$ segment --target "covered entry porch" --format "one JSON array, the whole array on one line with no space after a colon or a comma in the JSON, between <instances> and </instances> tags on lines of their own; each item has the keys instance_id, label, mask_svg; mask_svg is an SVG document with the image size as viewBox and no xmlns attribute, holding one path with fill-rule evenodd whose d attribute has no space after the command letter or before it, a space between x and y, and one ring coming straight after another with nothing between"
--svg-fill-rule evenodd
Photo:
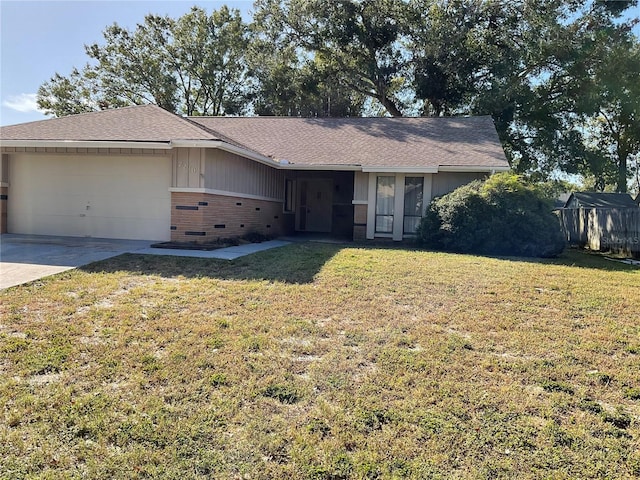
<instances>
[{"instance_id":1,"label":"covered entry porch","mask_svg":"<svg viewBox=\"0 0 640 480\"><path fill-rule=\"evenodd\" d=\"M301 235L306 234L321 233L331 237L349 240L353 239L354 215L354 207L352 202L354 197L354 171L318 171L296 170L287 172L285 179L284 213L288 218L288 231Z\"/></svg>"}]
</instances>

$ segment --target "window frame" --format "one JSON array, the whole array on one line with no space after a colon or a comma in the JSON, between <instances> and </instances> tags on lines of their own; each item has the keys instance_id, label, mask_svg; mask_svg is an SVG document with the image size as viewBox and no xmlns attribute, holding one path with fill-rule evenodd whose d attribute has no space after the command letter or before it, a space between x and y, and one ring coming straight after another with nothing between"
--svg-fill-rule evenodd
<instances>
[{"instance_id":1,"label":"window frame","mask_svg":"<svg viewBox=\"0 0 640 480\"><path fill-rule=\"evenodd\" d=\"M376 175L375 186L376 184L375 199L374 224L374 232L377 234L393 234L393 231L395 219L395 207L394 209L396 193L396 175ZM391 182L387 185L383 185L383 187L389 187L392 191L390 197L385 197L389 202L390 212L378 213L380 204L381 197L380 195L381 179L391 179ZM379 227L379 218L389 218L391 219L388 230L381 230Z\"/></svg>"}]
</instances>

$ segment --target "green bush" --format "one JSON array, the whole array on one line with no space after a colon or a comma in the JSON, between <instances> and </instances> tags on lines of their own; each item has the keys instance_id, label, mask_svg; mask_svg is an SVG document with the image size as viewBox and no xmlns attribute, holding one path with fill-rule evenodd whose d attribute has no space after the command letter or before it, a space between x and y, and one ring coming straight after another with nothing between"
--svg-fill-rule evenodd
<instances>
[{"instance_id":1,"label":"green bush","mask_svg":"<svg viewBox=\"0 0 640 480\"><path fill-rule=\"evenodd\" d=\"M474 181L432 201L417 230L418 243L428 248L465 253L472 253L542 257L553 257L561 253L565 245L559 221L552 211L552 203L545 185L526 184L519 176L509 173L500 173L492 176L485 181Z\"/></svg>"}]
</instances>

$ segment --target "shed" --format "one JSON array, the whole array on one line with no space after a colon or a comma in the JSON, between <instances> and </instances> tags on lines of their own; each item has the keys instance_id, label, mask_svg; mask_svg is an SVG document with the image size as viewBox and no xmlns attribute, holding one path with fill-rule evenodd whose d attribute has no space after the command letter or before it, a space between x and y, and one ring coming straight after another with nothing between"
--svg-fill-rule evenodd
<instances>
[{"instance_id":1,"label":"shed","mask_svg":"<svg viewBox=\"0 0 640 480\"><path fill-rule=\"evenodd\" d=\"M586 246L595 251L608 251L627 254L636 257L640 256L640 209L631 195L619 193L600 193L578 192L572 194L567 201L564 208L559 210L559 215L561 219L567 240L571 244Z\"/></svg>"},{"instance_id":2,"label":"shed","mask_svg":"<svg viewBox=\"0 0 640 480\"><path fill-rule=\"evenodd\" d=\"M638 207L638 204L633 199L630 194L622 193L585 192L575 192L570 195L563 208L621 208Z\"/></svg>"}]
</instances>

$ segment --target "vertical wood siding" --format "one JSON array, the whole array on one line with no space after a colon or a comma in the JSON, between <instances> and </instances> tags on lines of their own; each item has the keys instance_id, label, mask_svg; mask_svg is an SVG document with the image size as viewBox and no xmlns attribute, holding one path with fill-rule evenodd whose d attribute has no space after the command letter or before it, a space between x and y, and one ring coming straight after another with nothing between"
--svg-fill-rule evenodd
<instances>
[{"instance_id":1,"label":"vertical wood siding","mask_svg":"<svg viewBox=\"0 0 640 480\"><path fill-rule=\"evenodd\" d=\"M441 196L452 191L461 186L469 183L477 179L483 179L487 177L487 173L471 172L440 172L432 176L433 179L432 184L432 197Z\"/></svg>"},{"instance_id":2,"label":"vertical wood siding","mask_svg":"<svg viewBox=\"0 0 640 480\"><path fill-rule=\"evenodd\" d=\"M640 208L622 208L618 209L596 208L566 208L560 210L559 213L567 241L571 244L582 246L598 251L608 251L627 254L640 259Z\"/></svg>"},{"instance_id":3,"label":"vertical wood siding","mask_svg":"<svg viewBox=\"0 0 640 480\"><path fill-rule=\"evenodd\" d=\"M225 151L216 149L208 149L206 153L206 162L204 180L204 188L241 194L246 194L284 200L284 172Z\"/></svg>"},{"instance_id":4,"label":"vertical wood siding","mask_svg":"<svg viewBox=\"0 0 640 480\"><path fill-rule=\"evenodd\" d=\"M361 172L354 172L354 195L353 200L360 201L368 201L368 185L369 173Z\"/></svg>"},{"instance_id":5,"label":"vertical wood siding","mask_svg":"<svg viewBox=\"0 0 640 480\"><path fill-rule=\"evenodd\" d=\"M200 148L179 148L174 151L173 158L173 173L172 186L177 187L202 188L204 183L202 176L203 172L203 161L204 151Z\"/></svg>"}]
</instances>

